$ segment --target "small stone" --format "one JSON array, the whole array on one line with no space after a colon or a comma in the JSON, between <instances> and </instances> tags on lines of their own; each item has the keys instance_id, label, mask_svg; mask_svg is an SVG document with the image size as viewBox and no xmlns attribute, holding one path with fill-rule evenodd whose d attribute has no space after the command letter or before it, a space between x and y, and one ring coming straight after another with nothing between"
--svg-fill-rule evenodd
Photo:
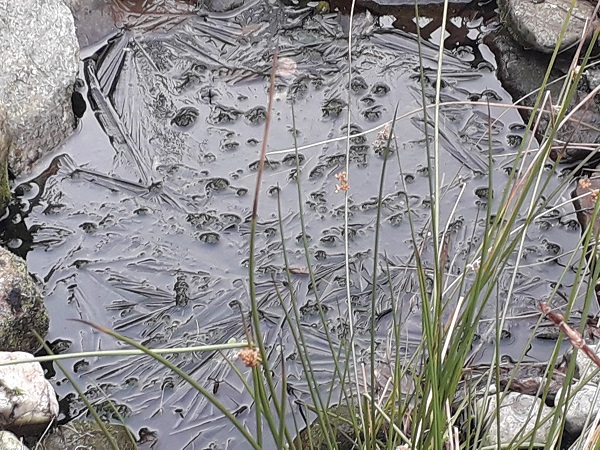
<instances>
[{"instance_id":1,"label":"small stone","mask_svg":"<svg viewBox=\"0 0 600 450\"><path fill-rule=\"evenodd\" d=\"M592 66L594 67L589 67L584 71L583 76L587 84L590 91L596 88L600 83L600 69L596 66Z\"/></svg>"},{"instance_id":2,"label":"small stone","mask_svg":"<svg viewBox=\"0 0 600 450\"><path fill-rule=\"evenodd\" d=\"M542 423L544 419L553 413L552 409L542 404L540 398L520 393L511 392L501 397L501 404L498 409L496 395L492 395L476 400L476 407L477 420L489 425L482 439L482 446L507 446L512 445L534 429L540 406L542 410L540 420L535 435L523 443L525 447L531 442L546 443L549 436L552 421L548 420ZM499 415L499 421L496 415L497 411ZM498 433L498 423L500 428ZM500 442L497 441L499 435Z\"/></svg>"},{"instance_id":3,"label":"small stone","mask_svg":"<svg viewBox=\"0 0 600 450\"><path fill-rule=\"evenodd\" d=\"M0 448L4 450L30 450L26 446L22 444L20 440L12 433L8 431L0 431Z\"/></svg>"},{"instance_id":4,"label":"small stone","mask_svg":"<svg viewBox=\"0 0 600 450\"><path fill-rule=\"evenodd\" d=\"M45 379L44 372L41 365L37 362L0 366L0 427L16 432L22 435L29 435L43 432L58 413L59 408L55 393L49 381ZM0 362L7 362L28 359L32 359L33 355L23 352L0 352Z\"/></svg>"},{"instance_id":5,"label":"small stone","mask_svg":"<svg viewBox=\"0 0 600 450\"><path fill-rule=\"evenodd\" d=\"M600 408L600 393L597 393L599 387L592 385L584 385L576 392L572 392L570 397L567 402L567 408L565 416L565 433L571 436L579 436L583 430L588 416L595 417ZM559 399L562 394L562 389L557 392L556 398Z\"/></svg>"}]
</instances>

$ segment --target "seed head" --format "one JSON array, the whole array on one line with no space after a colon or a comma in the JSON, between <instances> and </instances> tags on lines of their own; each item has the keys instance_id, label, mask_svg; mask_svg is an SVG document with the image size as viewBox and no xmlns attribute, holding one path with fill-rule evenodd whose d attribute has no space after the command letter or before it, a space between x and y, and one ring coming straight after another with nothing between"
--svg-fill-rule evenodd
<instances>
[{"instance_id":1,"label":"seed head","mask_svg":"<svg viewBox=\"0 0 600 450\"><path fill-rule=\"evenodd\" d=\"M581 178L579 181L579 185L580 187L585 189L590 187L591 186L591 182L589 178Z\"/></svg>"},{"instance_id":2,"label":"seed head","mask_svg":"<svg viewBox=\"0 0 600 450\"><path fill-rule=\"evenodd\" d=\"M240 351L238 355L239 357L247 367L255 367L259 366L262 362L262 360L258 349L254 347L246 347Z\"/></svg>"},{"instance_id":3,"label":"seed head","mask_svg":"<svg viewBox=\"0 0 600 450\"><path fill-rule=\"evenodd\" d=\"M336 188L335 192L337 193L341 191L348 191L349 189L347 174L345 171L343 171L335 175L335 177L338 180L339 184L336 184Z\"/></svg>"}]
</instances>

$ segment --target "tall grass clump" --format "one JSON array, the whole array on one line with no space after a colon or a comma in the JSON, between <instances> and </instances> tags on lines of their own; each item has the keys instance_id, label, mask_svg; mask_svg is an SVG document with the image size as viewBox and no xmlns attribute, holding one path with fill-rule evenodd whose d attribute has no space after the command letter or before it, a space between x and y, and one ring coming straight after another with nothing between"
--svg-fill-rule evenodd
<instances>
[{"instance_id":1,"label":"tall grass clump","mask_svg":"<svg viewBox=\"0 0 600 450\"><path fill-rule=\"evenodd\" d=\"M420 61L421 109L412 112L424 122L424 149L427 155L428 183L431 215L425 229L417 227L405 184L406 210L413 251L411 268L418 282L418 303L422 324L420 341L411 352L406 351L402 304L393 287L386 249L380 249L383 204L386 194L386 178L394 177L403 185L405 176L396 130L402 118L396 111L380 135L383 147L373 242L368 348L358 348L350 271L352 259L349 243L350 200L353 174L349 162L351 127L347 126L345 167L338 174L338 188L344 199L345 313L349 330L341 338L331 334L304 222L302 172L296 139L296 123L292 123L296 162L297 204L302 232L301 237L310 289L319 323L331 361L330 380L315 365L311 344L302 320L286 245L281 201L278 195L278 221L286 283L272 282L272 293L278 300L302 371L305 391L301 400L290 395L284 356L279 342L267 342L261 326L261 309L256 288L256 240L259 205L271 123L277 50L274 51L266 122L252 208L248 284L249 310L241 314L248 341L219 348L224 353L237 345L243 347L237 359L228 356L227 361L253 399L253 421L243 422L200 382L182 371L159 351L145 347L118 333L93 325L166 366L211 403L232 423L250 448L305 449L478 449L488 423L472 420L474 399L484 393L496 395L498 405L506 390L499 384L501 360L500 344L524 254L526 235L537 219L565 202L561 197L574 178L566 174L557 188L550 184L556 164L549 170L544 170L558 130L571 117L572 103L581 75L578 66L587 64L591 48L583 55L581 46L562 85L560 98L549 98L546 90L550 72L558 53L556 49L536 99L522 144L514 158L503 190L494 194L493 158L491 131L487 135L489 173L480 175L486 178L488 195L480 226L472 227L472 244L460 268L449 249L450 229L461 195L455 204L447 205L443 180L449 176L442 165L440 127L445 105L441 100L444 51L439 50L434 99L426 98L425 62ZM594 285L600 271L600 265L591 265L585 254L594 253L596 239L591 228L584 232L563 273L564 278L572 266L575 270L573 287L564 302L558 291L562 277L549 297L544 299L550 306L559 305L566 318L583 298L584 319L595 299ZM533 415L534 429L550 422L553 436L546 442L534 442L535 433L523 433L509 448L553 448L561 438L564 406L568 404L568 390L563 391L551 416ZM480 332L480 320L491 305L496 313L492 327L485 328L482 340L495 343L487 369L473 372L471 363L478 349L475 338ZM380 347L376 330L377 302L382 292L389 298L394 327L388 331L386 349ZM551 377L560 355L562 333L547 366L546 377ZM499 280L507 274L510 281L505 299L498 299ZM348 85L352 80L352 30L348 42ZM571 360L565 384L573 378L575 357ZM519 105L482 104L487 108L515 108ZM447 22L448 2L443 5L443 25ZM499 421L501 416L496 410L490 420ZM525 360L525 348L515 367ZM438 48L444 49L443 33ZM539 314L538 326L545 319ZM547 386L541 396L547 397ZM494 126L490 117L489 130Z\"/></svg>"},{"instance_id":2,"label":"tall grass clump","mask_svg":"<svg viewBox=\"0 0 600 450\"><path fill-rule=\"evenodd\" d=\"M460 276L451 282L447 279L443 246L447 231L440 226L441 195L439 156L439 110L444 107L439 101L442 60L440 51L433 126L428 131L433 137L433 144L427 149L431 166L430 190L433 198L431 228L432 234L434 281L432 289L428 292L424 282L426 275L420 254L415 254L421 285L421 294L423 301L423 347L425 356L419 383L422 387L422 400L418 405L413 426L411 448L438 448L476 445L483 432L480 427L474 430L467 430L466 442L462 441L457 427L462 407L470 406L472 390L468 392L464 403L458 408L451 407L468 367L469 356L473 353L472 343L485 307L493 300L500 275L507 270L511 273L507 298L498 310L496 325L487 332L494 335L495 348L489 372L480 375L486 392L494 391L499 399L503 394L498 384L501 353L499 346L523 254L526 234L536 219L542 216L553 203L559 200L559 191L572 182L571 175L565 176L560 187L552 192L548 187L552 172L543 171L556 135L571 110L572 100L581 76L581 71L573 70L565 77L560 98L551 100L545 92L550 72L558 53L558 47L554 53L544 81L535 102L525 137L512 165L509 178L498 202L488 201L485 224L479 246L469 256L470 262ZM567 267L576 267L575 284L564 307L568 316L578 298L584 297L583 318L587 317L587 313L594 298L594 281L598 276L596 269L591 273L584 252L574 253ZM530 443L532 434L524 435L521 442L514 442L515 449L523 444L553 448L560 438L562 420L560 407L563 395L553 417L533 416L536 430L543 422L552 421L553 438L546 443ZM580 242L580 248L588 249L593 247L595 240L591 230L586 230ZM559 353L561 336L548 366L547 376L551 378ZM551 303L558 297L559 280L553 293L545 300ZM535 135L540 136L540 148L533 152ZM492 170L488 175L488 190L492 192ZM565 386L573 376L573 365L566 376ZM488 165L492 166L491 139ZM582 57L584 66L589 57L589 51ZM579 61L576 55L573 67L578 67ZM548 126L541 127L542 120L548 122ZM566 22L561 33L561 39L566 29ZM587 275L591 275L591 281L587 283ZM597 29L593 38L597 38Z\"/></svg>"}]
</instances>

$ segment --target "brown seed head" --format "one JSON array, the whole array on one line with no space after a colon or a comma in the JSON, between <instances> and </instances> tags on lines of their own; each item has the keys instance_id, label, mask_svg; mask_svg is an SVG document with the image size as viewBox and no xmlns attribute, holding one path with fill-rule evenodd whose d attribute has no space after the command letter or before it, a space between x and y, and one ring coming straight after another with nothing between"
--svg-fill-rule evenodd
<instances>
[{"instance_id":1,"label":"brown seed head","mask_svg":"<svg viewBox=\"0 0 600 450\"><path fill-rule=\"evenodd\" d=\"M238 355L239 357L247 367L256 367L260 365L262 361L259 351L257 348L250 347L246 347L240 351Z\"/></svg>"},{"instance_id":2,"label":"brown seed head","mask_svg":"<svg viewBox=\"0 0 600 450\"><path fill-rule=\"evenodd\" d=\"M589 178L581 178L579 181L579 186L582 188L586 189L590 187L591 185L591 180L590 182Z\"/></svg>"},{"instance_id":3,"label":"brown seed head","mask_svg":"<svg viewBox=\"0 0 600 450\"><path fill-rule=\"evenodd\" d=\"M341 172L335 175L335 178L338 180L339 184L336 184L336 188L335 192L344 191L348 191L349 189L349 185L347 175L348 174L344 171Z\"/></svg>"}]
</instances>

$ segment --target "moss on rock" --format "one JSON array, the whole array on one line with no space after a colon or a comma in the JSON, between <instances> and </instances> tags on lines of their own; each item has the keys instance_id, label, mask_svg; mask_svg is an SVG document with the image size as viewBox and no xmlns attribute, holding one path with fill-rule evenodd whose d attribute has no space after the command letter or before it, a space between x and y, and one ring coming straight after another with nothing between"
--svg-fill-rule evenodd
<instances>
[{"instance_id":1,"label":"moss on rock","mask_svg":"<svg viewBox=\"0 0 600 450\"><path fill-rule=\"evenodd\" d=\"M28 273L25 261L7 250L0 247L0 351L24 351L33 353L39 348L40 344L34 334L33 329L42 336L46 335L49 325L49 317L40 292L34 280Z\"/></svg>"},{"instance_id":2,"label":"moss on rock","mask_svg":"<svg viewBox=\"0 0 600 450\"><path fill-rule=\"evenodd\" d=\"M0 215L2 215L10 200L11 196L8 175L8 162L9 152L12 140L4 112L0 109Z\"/></svg>"}]
</instances>

